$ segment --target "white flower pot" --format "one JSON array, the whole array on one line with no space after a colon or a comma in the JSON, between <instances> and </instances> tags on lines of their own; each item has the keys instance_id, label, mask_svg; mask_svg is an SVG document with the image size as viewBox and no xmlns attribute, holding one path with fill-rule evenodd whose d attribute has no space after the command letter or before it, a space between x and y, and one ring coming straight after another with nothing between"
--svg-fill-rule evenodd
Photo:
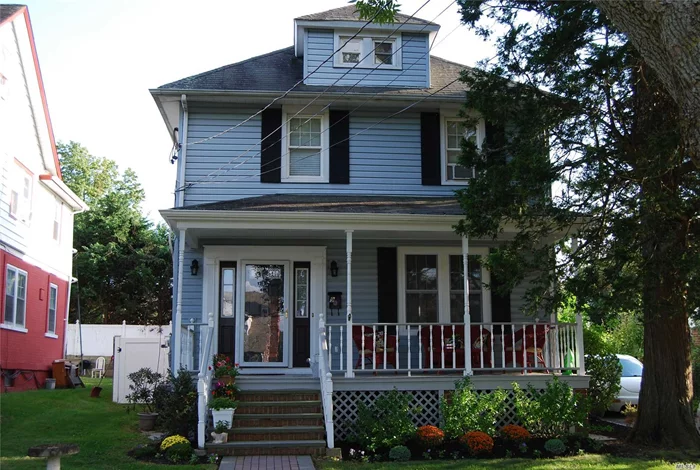
<instances>
[{"instance_id":1,"label":"white flower pot","mask_svg":"<svg viewBox=\"0 0 700 470\"><path fill-rule=\"evenodd\" d=\"M233 416L235 412L235 409L224 409L216 410L212 409L212 414L214 427L220 421L226 422L229 429L232 426Z\"/></svg>"}]
</instances>

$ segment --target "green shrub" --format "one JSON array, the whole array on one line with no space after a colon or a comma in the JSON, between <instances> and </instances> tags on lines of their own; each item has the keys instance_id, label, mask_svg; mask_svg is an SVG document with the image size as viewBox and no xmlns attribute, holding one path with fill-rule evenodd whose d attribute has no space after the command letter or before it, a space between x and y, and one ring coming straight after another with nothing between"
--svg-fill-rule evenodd
<instances>
[{"instance_id":1,"label":"green shrub","mask_svg":"<svg viewBox=\"0 0 700 470\"><path fill-rule=\"evenodd\" d=\"M568 384L560 381L556 376L552 381L548 382L545 390L541 394L529 384L527 391L522 390L516 382L512 384L513 388L516 413L519 420L532 434L542 437L549 438L559 437L566 434L570 426L582 426L587 418L589 408L587 398L574 392Z\"/></svg>"},{"instance_id":2,"label":"green shrub","mask_svg":"<svg viewBox=\"0 0 700 470\"><path fill-rule=\"evenodd\" d=\"M693 411L696 411L700 402L700 345L696 345L693 341L691 344L692 374L693 380Z\"/></svg>"},{"instance_id":3,"label":"green shrub","mask_svg":"<svg viewBox=\"0 0 700 470\"><path fill-rule=\"evenodd\" d=\"M609 354L601 356L599 355L587 357L585 365L586 372L590 377L588 393L592 413L603 414L612 403L620 389L620 380L622 372L622 367L616 355Z\"/></svg>"},{"instance_id":4,"label":"green shrub","mask_svg":"<svg viewBox=\"0 0 700 470\"><path fill-rule=\"evenodd\" d=\"M173 444L172 446L168 447L165 453L166 458L170 461L174 463L188 462L192 454L192 447L189 442L185 443L183 442L181 443Z\"/></svg>"},{"instance_id":5,"label":"green shrub","mask_svg":"<svg viewBox=\"0 0 700 470\"><path fill-rule=\"evenodd\" d=\"M444 422L443 428L449 437L457 438L470 431L481 431L490 435L495 435L495 428L499 415L503 410L507 395L505 391L499 389L490 393L476 393L468 377L455 383L455 391L447 398L443 396L441 400L441 405Z\"/></svg>"},{"instance_id":6,"label":"green shrub","mask_svg":"<svg viewBox=\"0 0 700 470\"><path fill-rule=\"evenodd\" d=\"M411 452L406 446L402 445L397 445L399 446L392 447L389 453L389 459L395 461L406 461L410 460L411 456Z\"/></svg>"},{"instance_id":7,"label":"green shrub","mask_svg":"<svg viewBox=\"0 0 700 470\"><path fill-rule=\"evenodd\" d=\"M145 445L140 445L135 448L131 451L131 456L136 459L147 459L155 457L158 451L158 450L155 446L151 444Z\"/></svg>"},{"instance_id":8,"label":"green shrub","mask_svg":"<svg viewBox=\"0 0 700 470\"><path fill-rule=\"evenodd\" d=\"M566 451L566 447L563 441L559 439L553 438L555 439L550 439L545 442L544 447L546 451L554 455L562 455Z\"/></svg>"},{"instance_id":9,"label":"green shrub","mask_svg":"<svg viewBox=\"0 0 700 470\"><path fill-rule=\"evenodd\" d=\"M158 418L160 427L169 435L181 435L191 439L195 438L197 422L197 392L190 373L182 367L176 375L168 373L168 381L158 385L154 391L155 407L159 414Z\"/></svg>"},{"instance_id":10,"label":"green shrub","mask_svg":"<svg viewBox=\"0 0 700 470\"><path fill-rule=\"evenodd\" d=\"M412 395L402 394L395 389L389 392L382 393L370 406L360 402L358 409L358 415L351 438L363 449L372 452L376 452L404 444L416 433L416 428L411 418L411 413L417 411L411 408Z\"/></svg>"}]
</instances>

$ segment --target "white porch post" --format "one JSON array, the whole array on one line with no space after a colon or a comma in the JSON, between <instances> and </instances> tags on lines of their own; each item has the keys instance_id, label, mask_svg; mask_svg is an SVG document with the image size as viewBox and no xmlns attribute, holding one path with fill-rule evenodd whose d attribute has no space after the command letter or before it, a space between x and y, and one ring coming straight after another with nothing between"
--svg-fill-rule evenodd
<instances>
[{"instance_id":1,"label":"white porch post","mask_svg":"<svg viewBox=\"0 0 700 470\"><path fill-rule=\"evenodd\" d=\"M583 332L582 317L580 312L576 312L576 348L578 355L578 375L582 376L585 375L585 353L583 345Z\"/></svg>"},{"instance_id":2,"label":"white porch post","mask_svg":"<svg viewBox=\"0 0 700 470\"><path fill-rule=\"evenodd\" d=\"M346 311L347 315L346 332L346 343L347 347L346 362L346 371L345 375L348 379L354 377L353 366L353 360L352 321L352 283L351 279L352 267L352 238L353 230L346 230L346 245L347 267L346 279L347 283L346 288L347 292Z\"/></svg>"},{"instance_id":3,"label":"white porch post","mask_svg":"<svg viewBox=\"0 0 700 470\"><path fill-rule=\"evenodd\" d=\"M462 243L463 270L464 274L463 278L464 300L464 328L465 334L464 342L465 366L464 375L469 376L473 375L471 360L471 331L470 324L471 322L469 300L469 282L468 275L469 271L468 266L469 241L467 236L462 236Z\"/></svg>"},{"instance_id":4,"label":"white porch post","mask_svg":"<svg viewBox=\"0 0 700 470\"><path fill-rule=\"evenodd\" d=\"M181 365L181 336L182 314L182 300L184 255L185 247L185 229L181 229L179 232L178 245L178 262L177 285L176 310L176 320L172 332L174 340L173 363L173 370L179 370Z\"/></svg>"}]
</instances>

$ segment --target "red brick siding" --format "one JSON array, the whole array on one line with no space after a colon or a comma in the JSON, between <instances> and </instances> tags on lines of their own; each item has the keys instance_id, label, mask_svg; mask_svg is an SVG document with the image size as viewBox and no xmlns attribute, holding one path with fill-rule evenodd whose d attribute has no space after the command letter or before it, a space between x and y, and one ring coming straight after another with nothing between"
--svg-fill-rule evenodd
<instances>
[{"instance_id":1,"label":"red brick siding","mask_svg":"<svg viewBox=\"0 0 700 470\"><path fill-rule=\"evenodd\" d=\"M65 317L69 282L45 271L0 249L0 290L2 294L0 298L0 313L4 318L6 265L9 264L27 272L26 315L25 323L26 333L0 328L0 368L4 371L26 370L15 379L14 386L8 389L0 381L0 392L26 390L44 386L45 379L50 376L51 365L54 360L62 358L64 353ZM49 284L55 284L58 288L56 319L56 338L46 337L48 312ZM36 374L36 380L31 376Z\"/></svg>"}]
</instances>

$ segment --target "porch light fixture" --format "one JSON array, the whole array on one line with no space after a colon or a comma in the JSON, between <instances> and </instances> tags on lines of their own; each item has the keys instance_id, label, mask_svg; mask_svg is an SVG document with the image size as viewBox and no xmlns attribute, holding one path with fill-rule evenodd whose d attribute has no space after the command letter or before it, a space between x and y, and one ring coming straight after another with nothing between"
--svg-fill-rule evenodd
<instances>
[{"instance_id":1,"label":"porch light fixture","mask_svg":"<svg viewBox=\"0 0 700 470\"><path fill-rule=\"evenodd\" d=\"M338 275L338 264L334 259L332 262L331 260L330 266L331 276L333 277L337 277Z\"/></svg>"},{"instance_id":2,"label":"porch light fixture","mask_svg":"<svg viewBox=\"0 0 700 470\"><path fill-rule=\"evenodd\" d=\"M195 259L193 259L190 266L191 274L192 276L196 276L198 274L199 268L199 264L197 260Z\"/></svg>"}]
</instances>

